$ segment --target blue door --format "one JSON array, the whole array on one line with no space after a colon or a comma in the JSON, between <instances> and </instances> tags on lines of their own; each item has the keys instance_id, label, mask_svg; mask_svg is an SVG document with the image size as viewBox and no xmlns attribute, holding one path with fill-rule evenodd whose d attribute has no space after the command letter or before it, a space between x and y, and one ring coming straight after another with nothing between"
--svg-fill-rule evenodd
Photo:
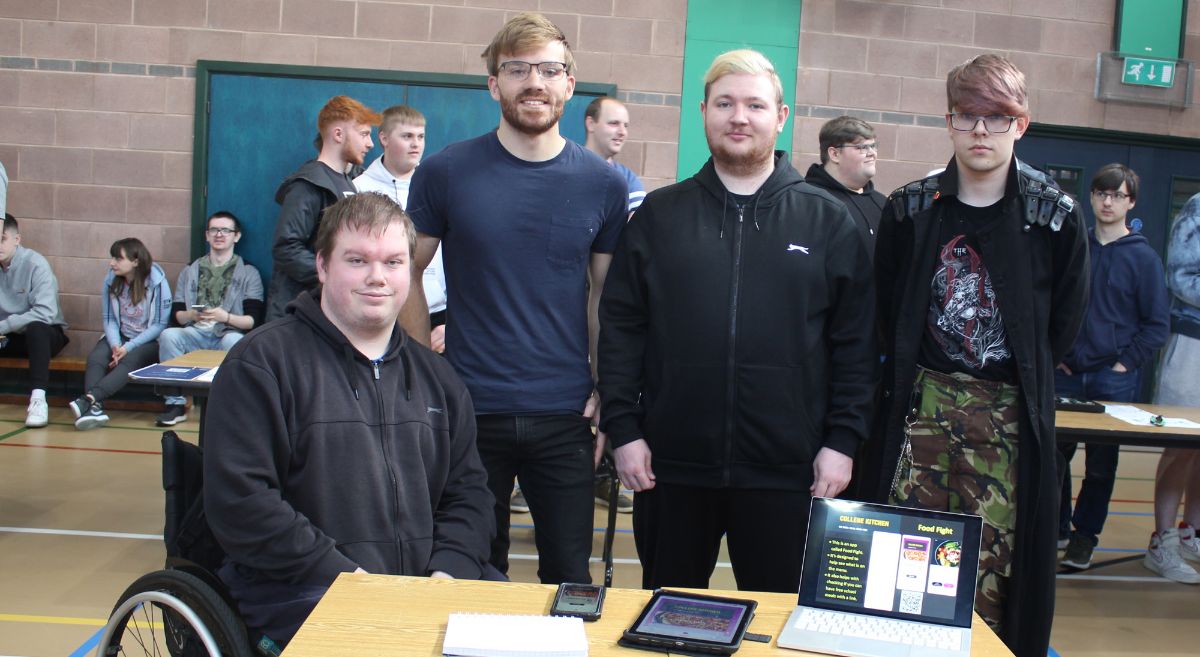
<instances>
[{"instance_id":1,"label":"blue door","mask_svg":"<svg viewBox=\"0 0 1200 657\"><path fill-rule=\"evenodd\" d=\"M1098 169L1109 163L1120 162L1133 169L1140 177L1140 188L1136 205L1130 213L1129 220L1140 219L1142 232L1156 251L1165 256L1171 223L1181 204L1177 199L1181 196L1185 199L1200 188L1194 185L1200 181L1200 152L1194 148L1129 143L1027 134L1016 144L1018 158L1056 176L1062 186L1082 203L1088 226L1095 225L1090 202L1090 181Z\"/></svg>"}]
</instances>

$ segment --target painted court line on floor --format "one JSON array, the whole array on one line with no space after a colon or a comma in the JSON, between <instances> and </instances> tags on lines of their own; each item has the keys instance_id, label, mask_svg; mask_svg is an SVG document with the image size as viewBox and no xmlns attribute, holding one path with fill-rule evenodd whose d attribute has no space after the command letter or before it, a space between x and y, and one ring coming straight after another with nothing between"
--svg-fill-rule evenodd
<instances>
[{"instance_id":1,"label":"painted court line on floor","mask_svg":"<svg viewBox=\"0 0 1200 657\"><path fill-rule=\"evenodd\" d=\"M49 535L96 537L163 541L163 536L159 534L145 534L112 532L77 530L41 528L13 527L0 526L0 532Z\"/></svg>"},{"instance_id":2,"label":"painted court line on floor","mask_svg":"<svg viewBox=\"0 0 1200 657\"><path fill-rule=\"evenodd\" d=\"M105 448L97 448L51 445L43 445L2 442L0 447L19 447L45 449L51 449L73 451L80 451L106 453L114 453L144 455L156 455L161 456L161 451L135 450L129 450Z\"/></svg>"},{"instance_id":3,"label":"painted court line on floor","mask_svg":"<svg viewBox=\"0 0 1200 657\"><path fill-rule=\"evenodd\" d=\"M6 614L0 613L0 622L13 622L87 626L102 627L107 623L107 619L67 617L15 614Z\"/></svg>"}]
</instances>

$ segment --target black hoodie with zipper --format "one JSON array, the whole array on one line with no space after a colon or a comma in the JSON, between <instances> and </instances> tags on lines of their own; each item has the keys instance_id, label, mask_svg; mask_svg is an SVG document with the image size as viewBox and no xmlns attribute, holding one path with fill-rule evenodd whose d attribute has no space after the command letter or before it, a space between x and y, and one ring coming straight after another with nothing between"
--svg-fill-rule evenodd
<instances>
[{"instance_id":1,"label":"black hoodie with zipper","mask_svg":"<svg viewBox=\"0 0 1200 657\"><path fill-rule=\"evenodd\" d=\"M212 530L242 579L235 586L252 586L263 579L300 587L327 586L340 573L362 568L371 573L424 576L438 569L459 578L480 578L494 531L493 502L476 448L473 406L464 385L445 360L411 340L397 325L383 357L373 362L357 351L321 311L318 292L297 296L285 317L251 332L228 353L213 384L205 426L204 503Z\"/></svg>"},{"instance_id":2,"label":"black hoodie with zipper","mask_svg":"<svg viewBox=\"0 0 1200 657\"><path fill-rule=\"evenodd\" d=\"M867 250L843 204L804 182L782 152L776 151L774 171L757 193L740 207L719 180L711 160L691 179L652 192L624 230L607 277L599 311L601 327L598 360L603 427L615 447L645 437L652 453L652 468L658 481L684 485L803 491L813 483L812 459L823 446L851 456L867 433L878 362L874 323L872 268Z\"/></svg>"}]
</instances>

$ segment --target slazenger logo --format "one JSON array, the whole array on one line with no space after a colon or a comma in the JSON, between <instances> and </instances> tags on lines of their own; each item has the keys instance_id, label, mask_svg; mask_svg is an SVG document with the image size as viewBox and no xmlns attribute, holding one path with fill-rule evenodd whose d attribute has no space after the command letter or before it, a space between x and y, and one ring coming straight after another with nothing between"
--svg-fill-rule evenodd
<instances>
[{"instance_id":1,"label":"slazenger logo","mask_svg":"<svg viewBox=\"0 0 1200 657\"><path fill-rule=\"evenodd\" d=\"M444 409L437 407L427 406L427 413L434 414L444 414Z\"/></svg>"},{"instance_id":2,"label":"slazenger logo","mask_svg":"<svg viewBox=\"0 0 1200 657\"><path fill-rule=\"evenodd\" d=\"M810 254L810 251L808 247L803 246L792 243L788 245L787 251L790 252L796 251L801 252L804 254Z\"/></svg>"}]
</instances>

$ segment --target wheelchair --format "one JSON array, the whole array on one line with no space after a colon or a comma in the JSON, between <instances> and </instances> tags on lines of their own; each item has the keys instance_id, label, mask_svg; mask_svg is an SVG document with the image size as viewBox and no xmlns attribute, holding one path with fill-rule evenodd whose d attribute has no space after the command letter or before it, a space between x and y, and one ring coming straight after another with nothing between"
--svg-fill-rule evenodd
<instances>
[{"instance_id":1,"label":"wheelchair","mask_svg":"<svg viewBox=\"0 0 1200 657\"><path fill-rule=\"evenodd\" d=\"M202 500L202 453L199 447L181 440L172 430L162 436L163 483L166 499L164 538L167 550L165 568L142 576L132 583L119 598L101 635L95 657L143 655L182 657L248 657L259 655L226 589L215 573L225 555L206 524Z\"/></svg>"},{"instance_id":2,"label":"wheelchair","mask_svg":"<svg viewBox=\"0 0 1200 657\"><path fill-rule=\"evenodd\" d=\"M167 557L164 569L149 573L135 580L119 598L101 635L95 657L109 657L141 655L159 657L248 657L277 654L277 648L267 640L257 645L250 637L225 586L215 574L225 555L207 524L202 501L202 449L179 438L173 430L162 435L163 483L166 498L164 535ZM603 542L604 586L611 587L613 574L613 546L618 505L609 504L606 531ZM609 450L600 466L610 474L612 500L616 498L619 484Z\"/></svg>"}]
</instances>

